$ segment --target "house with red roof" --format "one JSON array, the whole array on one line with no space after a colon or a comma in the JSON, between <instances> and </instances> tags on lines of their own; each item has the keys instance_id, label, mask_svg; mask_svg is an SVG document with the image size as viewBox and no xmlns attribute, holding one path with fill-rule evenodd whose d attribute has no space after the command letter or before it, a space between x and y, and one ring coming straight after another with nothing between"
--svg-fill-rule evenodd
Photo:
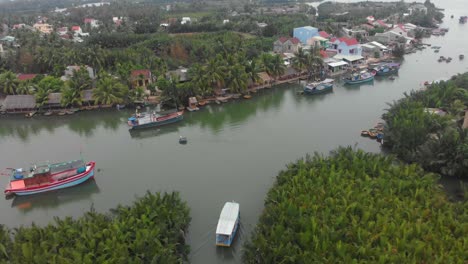
<instances>
[{"instance_id":1,"label":"house with red roof","mask_svg":"<svg viewBox=\"0 0 468 264\"><path fill-rule=\"evenodd\" d=\"M374 21L373 25L377 27L380 27L386 29L390 28L390 25L386 24L384 21L380 20L375 20L377 21Z\"/></svg>"},{"instance_id":2,"label":"house with red roof","mask_svg":"<svg viewBox=\"0 0 468 264\"><path fill-rule=\"evenodd\" d=\"M329 49L334 50L336 50L338 54L343 55L361 56L362 52L362 50L361 46L358 41L354 38L343 37L341 38L333 38L330 40L331 44Z\"/></svg>"},{"instance_id":3,"label":"house with red roof","mask_svg":"<svg viewBox=\"0 0 468 264\"><path fill-rule=\"evenodd\" d=\"M91 18L85 18L84 20L84 24L87 25L88 25L92 28L98 28L99 26L99 21L95 19Z\"/></svg>"},{"instance_id":4,"label":"house with red roof","mask_svg":"<svg viewBox=\"0 0 468 264\"><path fill-rule=\"evenodd\" d=\"M66 27L61 27L57 29L56 32L61 36L66 35L68 32L68 28Z\"/></svg>"},{"instance_id":5,"label":"house with red roof","mask_svg":"<svg viewBox=\"0 0 468 264\"><path fill-rule=\"evenodd\" d=\"M135 70L131 71L131 74L130 79L132 84L132 88L143 87L146 91L148 87L152 82L152 74L150 70L148 69L142 69L140 70Z\"/></svg>"},{"instance_id":6,"label":"house with red roof","mask_svg":"<svg viewBox=\"0 0 468 264\"><path fill-rule=\"evenodd\" d=\"M38 74L26 74L22 73L17 75L17 79L21 81L25 81L34 79L37 75Z\"/></svg>"},{"instance_id":7,"label":"house with red roof","mask_svg":"<svg viewBox=\"0 0 468 264\"><path fill-rule=\"evenodd\" d=\"M325 31L319 31L319 36L324 37L322 38L330 39L331 37L331 35Z\"/></svg>"},{"instance_id":8,"label":"house with red roof","mask_svg":"<svg viewBox=\"0 0 468 264\"><path fill-rule=\"evenodd\" d=\"M82 34L82 30L80 26L72 26L71 31L75 33Z\"/></svg>"},{"instance_id":9,"label":"house with red roof","mask_svg":"<svg viewBox=\"0 0 468 264\"><path fill-rule=\"evenodd\" d=\"M301 45L301 44L299 39L295 37L292 38L288 37L281 37L273 43L273 51L276 53L296 53Z\"/></svg>"}]
</instances>

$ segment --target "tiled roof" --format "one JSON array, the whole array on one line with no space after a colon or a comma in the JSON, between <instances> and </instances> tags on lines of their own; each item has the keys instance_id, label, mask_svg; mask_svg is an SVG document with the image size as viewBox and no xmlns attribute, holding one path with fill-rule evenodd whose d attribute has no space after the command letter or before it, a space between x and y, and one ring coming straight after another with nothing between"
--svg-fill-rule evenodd
<instances>
[{"instance_id":1,"label":"tiled roof","mask_svg":"<svg viewBox=\"0 0 468 264\"><path fill-rule=\"evenodd\" d=\"M326 31L321 31L320 30L319 35L324 38L329 38L330 37L330 33L329 35Z\"/></svg>"},{"instance_id":2,"label":"tiled roof","mask_svg":"<svg viewBox=\"0 0 468 264\"><path fill-rule=\"evenodd\" d=\"M142 69L144 70L134 70L131 72L131 76L134 77L140 77L138 76L143 75L145 79L146 78L150 78L150 70L146 69Z\"/></svg>"},{"instance_id":3,"label":"tiled roof","mask_svg":"<svg viewBox=\"0 0 468 264\"><path fill-rule=\"evenodd\" d=\"M291 40L290 41L294 44L298 44L300 41L298 38L294 37L289 39Z\"/></svg>"},{"instance_id":4,"label":"tiled roof","mask_svg":"<svg viewBox=\"0 0 468 264\"><path fill-rule=\"evenodd\" d=\"M288 39L287 37L280 37L278 40L282 43L286 42Z\"/></svg>"},{"instance_id":5,"label":"tiled roof","mask_svg":"<svg viewBox=\"0 0 468 264\"><path fill-rule=\"evenodd\" d=\"M19 78L17 79L23 81L27 80L30 80L37 76L37 74L18 74L17 78Z\"/></svg>"},{"instance_id":6,"label":"tiled roof","mask_svg":"<svg viewBox=\"0 0 468 264\"><path fill-rule=\"evenodd\" d=\"M85 25L87 23L91 23L95 20L92 18L85 18L84 21Z\"/></svg>"},{"instance_id":7,"label":"tiled roof","mask_svg":"<svg viewBox=\"0 0 468 264\"><path fill-rule=\"evenodd\" d=\"M338 39L340 40L338 41L343 42L348 46L358 45L359 43L355 38L351 38L343 37Z\"/></svg>"},{"instance_id":8,"label":"tiled roof","mask_svg":"<svg viewBox=\"0 0 468 264\"><path fill-rule=\"evenodd\" d=\"M72 26L71 30L73 31L77 31L80 30L80 26Z\"/></svg>"},{"instance_id":9,"label":"tiled roof","mask_svg":"<svg viewBox=\"0 0 468 264\"><path fill-rule=\"evenodd\" d=\"M326 51L322 50L320 50L320 54L322 58L328 58L328 55Z\"/></svg>"}]
</instances>

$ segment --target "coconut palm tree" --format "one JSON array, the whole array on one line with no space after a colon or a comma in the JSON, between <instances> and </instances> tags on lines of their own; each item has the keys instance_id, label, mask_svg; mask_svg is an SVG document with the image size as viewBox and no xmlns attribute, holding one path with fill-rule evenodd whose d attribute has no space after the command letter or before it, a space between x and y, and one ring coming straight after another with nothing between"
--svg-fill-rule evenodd
<instances>
[{"instance_id":1,"label":"coconut palm tree","mask_svg":"<svg viewBox=\"0 0 468 264\"><path fill-rule=\"evenodd\" d=\"M63 107L76 106L81 106L83 101L82 102L82 98L81 91L78 90L70 87L65 87L62 91L61 104Z\"/></svg>"},{"instance_id":2,"label":"coconut palm tree","mask_svg":"<svg viewBox=\"0 0 468 264\"><path fill-rule=\"evenodd\" d=\"M283 75L286 69L286 67L284 64L283 59L278 55L276 55L272 57L271 64L271 74L274 78L275 80L282 75Z\"/></svg>"},{"instance_id":3,"label":"coconut palm tree","mask_svg":"<svg viewBox=\"0 0 468 264\"><path fill-rule=\"evenodd\" d=\"M206 65L205 69L208 82L212 85L212 87L220 88L221 86L225 84L225 68L220 61L216 58L211 58Z\"/></svg>"},{"instance_id":4,"label":"coconut palm tree","mask_svg":"<svg viewBox=\"0 0 468 264\"><path fill-rule=\"evenodd\" d=\"M234 65L234 66L230 68L229 75L229 88L230 88L232 92L238 93L243 92L247 90L248 81L249 77L247 73L245 71L244 67L240 65Z\"/></svg>"},{"instance_id":5,"label":"coconut palm tree","mask_svg":"<svg viewBox=\"0 0 468 264\"><path fill-rule=\"evenodd\" d=\"M14 73L10 71L3 72L5 73L0 74L0 86L5 94L15 94L18 86L19 81Z\"/></svg>"},{"instance_id":6,"label":"coconut palm tree","mask_svg":"<svg viewBox=\"0 0 468 264\"><path fill-rule=\"evenodd\" d=\"M302 71L307 69L307 54L303 48L299 48L297 52L296 51L295 56L293 59L293 67L302 72Z\"/></svg>"},{"instance_id":7,"label":"coconut palm tree","mask_svg":"<svg viewBox=\"0 0 468 264\"><path fill-rule=\"evenodd\" d=\"M122 103L128 92L128 88L117 80L108 74L103 74L99 80L96 87L93 91L93 99L99 104L112 105L118 103Z\"/></svg>"},{"instance_id":8,"label":"coconut palm tree","mask_svg":"<svg viewBox=\"0 0 468 264\"><path fill-rule=\"evenodd\" d=\"M261 71L261 69L258 63L254 58L253 60L249 61L247 61L244 65L246 74L247 74L249 79L254 83L256 83L260 80L260 76L259 74Z\"/></svg>"},{"instance_id":9,"label":"coconut palm tree","mask_svg":"<svg viewBox=\"0 0 468 264\"><path fill-rule=\"evenodd\" d=\"M34 94L36 100L36 104L39 109L43 109L41 108L48 103L48 97L51 92L51 90L44 87L38 87Z\"/></svg>"},{"instance_id":10,"label":"coconut palm tree","mask_svg":"<svg viewBox=\"0 0 468 264\"><path fill-rule=\"evenodd\" d=\"M16 90L17 94L24 94L24 95L28 94L32 94L37 89L37 85L31 81L22 81L21 83L20 81Z\"/></svg>"},{"instance_id":11,"label":"coconut palm tree","mask_svg":"<svg viewBox=\"0 0 468 264\"><path fill-rule=\"evenodd\" d=\"M90 89L92 85L92 81L86 68L87 67L80 67L79 71L74 71L73 74L68 82L68 86L72 89L76 90L76 91L80 92L87 89Z\"/></svg>"}]
</instances>

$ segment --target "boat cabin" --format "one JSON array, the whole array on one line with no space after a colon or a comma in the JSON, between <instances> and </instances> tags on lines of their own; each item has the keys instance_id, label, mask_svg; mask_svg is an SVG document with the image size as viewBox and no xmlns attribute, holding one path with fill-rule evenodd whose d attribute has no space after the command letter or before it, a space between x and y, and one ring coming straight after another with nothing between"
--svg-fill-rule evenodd
<instances>
[{"instance_id":1,"label":"boat cabin","mask_svg":"<svg viewBox=\"0 0 468 264\"><path fill-rule=\"evenodd\" d=\"M11 175L10 184L11 188L15 189L28 187L39 186L70 177L80 173L83 173L86 169L83 160L72 161L63 163L51 164L34 165L28 170L24 170L21 168L17 169L13 169Z\"/></svg>"},{"instance_id":2,"label":"boat cabin","mask_svg":"<svg viewBox=\"0 0 468 264\"><path fill-rule=\"evenodd\" d=\"M239 224L240 217L239 204L234 202L226 202L221 212L216 231L216 246L222 246L229 247L232 243L238 228Z\"/></svg>"}]
</instances>

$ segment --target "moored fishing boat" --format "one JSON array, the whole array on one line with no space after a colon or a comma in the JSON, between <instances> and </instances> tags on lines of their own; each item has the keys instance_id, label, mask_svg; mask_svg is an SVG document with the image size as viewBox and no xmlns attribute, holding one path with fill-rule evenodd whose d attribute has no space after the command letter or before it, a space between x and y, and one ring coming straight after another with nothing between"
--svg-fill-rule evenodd
<instances>
[{"instance_id":1,"label":"moored fishing boat","mask_svg":"<svg viewBox=\"0 0 468 264\"><path fill-rule=\"evenodd\" d=\"M378 67L375 69L377 77L378 76L384 76L393 74L398 73L398 72L400 65L401 64L395 63L388 63Z\"/></svg>"},{"instance_id":2,"label":"moored fishing boat","mask_svg":"<svg viewBox=\"0 0 468 264\"><path fill-rule=\"evenodd\" d=\"M464 59L464 55L462 54L460 54L459 57L460 61L462 59Z\"/></svg>"},{"instance_id":3,"label":"moored fishing boat","mask_svg":"<svg viewBox=\"0 0 468 264\"><path fill-rule=\"evenodd\" d=\"M93 161L86 163L82 160L75 160L61 163L49 164L35 165L28 170L24 170L21 168L15 169L11 169L10 177L10 181L4 192L6 196L17 195L29 195L46 192L54 190L61 189L77 185L86 181L94 176L95 161Z\"/></svg>"},{"instance_id":4,"label":"moored fishing boat","mask_svg":"<svg viewBox=\"0 0 468 264\"><path fill-rule=\"evenodd\" d=\"M236 234L237 230L239 226L240 216L239 204L235 202L226 202L221 212L218 222L216 230L216 245L219 246L230 247Z\"/></svg>"},{"instance_id":5,"label":"moored fishing boat","mask_svg":"<svg viewBox=\"0 0 468 264\"><path fill-rule=\"evenodd\" d=\"M369 72L367 71L361 71L363 72L353 74L349 77L343 79L343 80L345 83L346 84L350 84L350 85L354 84L358 84L367 82L375 80L374 79L375 74L376 76L376 71Z\"/></svg>"},{"instance_id":6,"label":"moored fishing boat","mask_svg":"<svg viewBox=\"0 0 468 264\"><path fill-rule=\"evenodd\" d=\"M53 112L49 110L50 111L45 112L44 115L45 116L49 116L53 114Z\"/></svg>"},{"instance_id":7,"label":"moored fishing boat","mask_svg":"<svg viewBox=\"0 0 468 264\"><path fill-rule=\"evenodd\" d=\"M128 119L128 125L131 126L131 130L148 128L161 126L177 122L183 120L183 111L177 111L179 112L169 113L169 114L157 117L155 113L149 114L147 114L143 116L133 116Z\"/></svg>"},{"instance_id":8,"label":"moored fishing boat","mask_svg":"<svg viewBox=\"0 0 468 264\"><path fill-rule=\"evenodd\" d=\"M333 84L334 80L332 79L326 79L323 81L314 83L310 83L305 86L303 90L303 94L307 95L311 95L316 94L325 93L333 90Z\"/></svg>"}]
</instances>

